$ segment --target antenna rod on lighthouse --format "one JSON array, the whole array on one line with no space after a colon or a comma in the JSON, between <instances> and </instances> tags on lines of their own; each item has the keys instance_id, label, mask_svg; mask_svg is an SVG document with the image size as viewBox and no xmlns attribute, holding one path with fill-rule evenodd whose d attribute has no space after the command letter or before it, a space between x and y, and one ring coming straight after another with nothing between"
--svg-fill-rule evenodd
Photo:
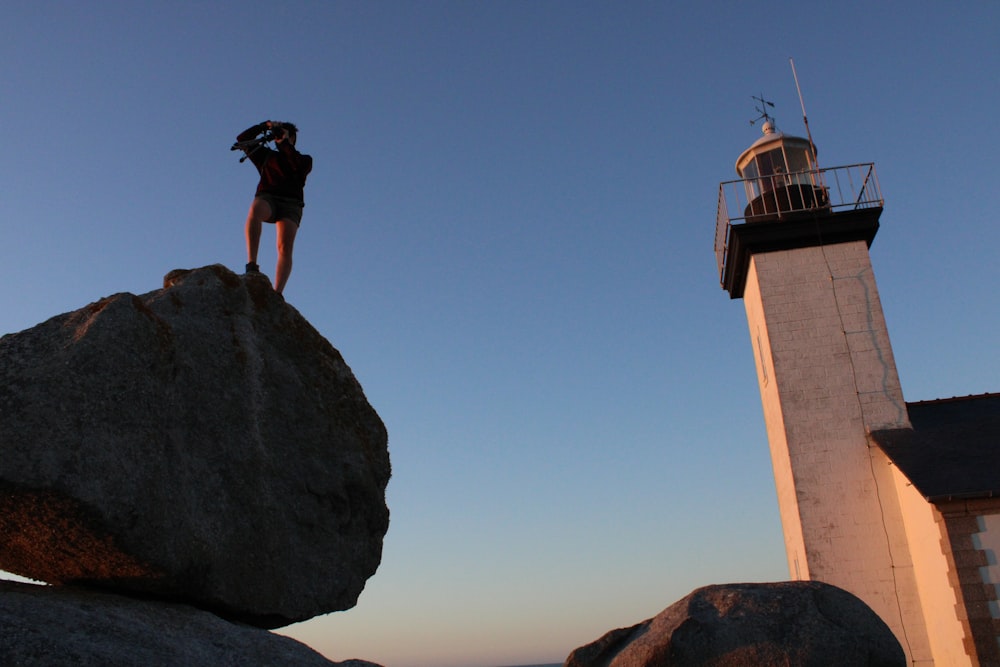
<instances>
[{"instance_id":1,"label":"antenna rod on lighthouse","mask_svg":"<svg viewBox=\"0 0 1000 667\"><path fill-rule=\"evenodd\" d=\"M803 114L803 119L810 145L810 149L813 158L814 168L819 169L815 145L812 139L800 86L798 80L793 58L789 58L793 75Z\"/></svg>"}]
</instances>

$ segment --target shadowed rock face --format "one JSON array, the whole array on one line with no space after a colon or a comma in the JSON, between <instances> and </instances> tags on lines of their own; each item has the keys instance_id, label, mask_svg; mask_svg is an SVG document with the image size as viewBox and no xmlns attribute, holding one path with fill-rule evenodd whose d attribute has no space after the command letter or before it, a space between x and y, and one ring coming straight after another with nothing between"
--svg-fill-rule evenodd
<instances>
[{"instance_id":1,"label":"shadowed rock face","mask_svg":"<svg viewBox=\"0 0 1000 667\"><path fill-rule=\"evenodd\" d=\"M701 666L722 667L827 667L831 665L850 665L860 667L905 667L906 659L901 646L886 624L861 600L841 589L814 580L778 583L717 585L699 589L669 607L655 617L631 627L611 631L596 641L575 650L566 660L565 667L685 667Z\"/></svg>"},{"instance_id":2,"label":"shadowed rock face","mask_svg":"<svg viewBox=\"0 0 1000 667\"><path fill-rule=\"evenodd\" d=\"M76 589L44 587L0 581L0 653L6 665L75 665L79 667L135 666L188 667L193 665L234 666L265 665L294 665L298 667L379 667L373 663L356 660L334 663L298 641L253 627L227 622L210 613L182 605L131 599L120 596Z\"/></svg>"},{"instance_id":3,"label":"shadowed rock face","mask_svg":"<svg viewBox=\"0 0 1000 667\"><path fill-rule=\"evenodd\" d=\"M55 584L81 584L187 602L260 627L276 627L353 606L366 581L376 571L389 518L384 495L390 472L386 429L340 354L259 275L238 276L220 265L167 274L163 288L143 295L116 294L22 332L0 338L0 569Z\"/></svg>"}]
</instances>

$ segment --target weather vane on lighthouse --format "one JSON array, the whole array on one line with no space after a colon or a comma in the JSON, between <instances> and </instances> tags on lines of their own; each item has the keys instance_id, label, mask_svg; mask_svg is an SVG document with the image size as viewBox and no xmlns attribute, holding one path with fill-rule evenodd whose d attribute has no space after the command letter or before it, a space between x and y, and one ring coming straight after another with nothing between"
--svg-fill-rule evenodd
<instances>
[{"instance_id":1,"label":"weather vane on lighthouse","mask_svg":"<svg viewBox=\"0 0 1000 667\"><path fill-rule=\"evenodd\" d=\"M759 121L763 119L765 124L770 123L773 127L774 123L774 120L772 116L768 114L767 109L776 107L773 103L763 98L763 93L759 96L752 96L752 99L756 101L755 110L761 115L750 121L750 125L753 126Z\"/></svg>"}]
</instances>

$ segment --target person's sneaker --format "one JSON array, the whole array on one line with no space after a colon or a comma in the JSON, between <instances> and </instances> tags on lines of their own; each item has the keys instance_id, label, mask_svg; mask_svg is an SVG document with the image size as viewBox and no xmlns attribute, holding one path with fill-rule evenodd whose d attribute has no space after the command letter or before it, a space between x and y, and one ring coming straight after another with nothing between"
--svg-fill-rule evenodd
<instances>
[{"instance_id":1,"label":"person's sneaker","mask_svg":"<svg viewBox=\"0 0 1000 667\"><path fill-rule=\"evenodd\" d=\"M255 262L251 262L246 264L245 272L249 274L252 273L259 273L259 267Z\"/></svg>"}]
</instances>

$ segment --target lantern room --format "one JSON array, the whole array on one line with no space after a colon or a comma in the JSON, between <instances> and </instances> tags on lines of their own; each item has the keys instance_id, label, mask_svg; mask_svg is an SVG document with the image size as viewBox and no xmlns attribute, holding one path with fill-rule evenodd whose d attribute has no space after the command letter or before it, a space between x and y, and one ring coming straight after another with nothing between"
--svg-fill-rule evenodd
<instances>
[{"instance_id":1,"label":"lantern room","mask_svg":"<svg viewBox=\"0 0 1000 667\"><path fill-rule=\"evenodd\" d=\"M809 140L777 132L771 120L767 119L762 128L763 136L741 154L736 162L736 170L746 186L746 198L750 203L746 208L745 215L748 222L782 218L798 212L823 210L828 207L828 198L819 177L815 146Z\"/></svg>"}]
</instances>

